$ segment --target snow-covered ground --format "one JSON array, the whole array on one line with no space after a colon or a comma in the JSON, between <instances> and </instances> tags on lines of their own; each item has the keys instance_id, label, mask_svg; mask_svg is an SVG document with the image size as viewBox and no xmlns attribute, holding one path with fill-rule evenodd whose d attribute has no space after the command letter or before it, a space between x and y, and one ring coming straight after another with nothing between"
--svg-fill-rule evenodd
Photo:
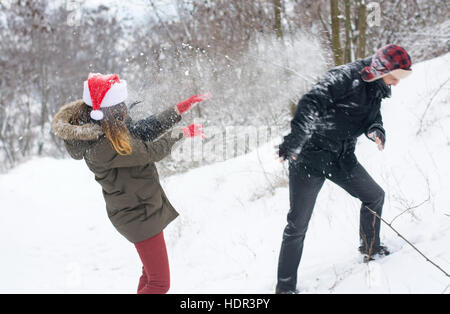
<instances>
[{"instance_id":1,"label":"snow-covered ground","mask_svg":"<svg viewBox=\"0 0 450 314\"><path fill-rule=\"evenodd\" d=\"M108 221L100 187L83 162L43 158L30 161L0 177L0 292L40 292L135 293L141 268L139 259L134 247L119 235ZM171 268L171 293L274 293L279 249L289 207L286 170L274 157L273 142L247 155L163 179L162 183L171 201L182 215L165 230ZM357 147L359 160L385 190L387 196L383 216L390 221L407 209L411 210L396 218L392 225L432 260L450 273L450 90L449 76L450 54L414 66L414 75L393 89L393 98L384 102L382 109L387 136L386 150L381 154L373 143L361 137ZM299 271L299 289L305 293L450 293L450 279L429 263L386 226L382 225L382 240L394 252L384 259L364 265L358 253L359 202L328 181L320 193L307 236L302 262ZM416 135L425 110L421 135Z\"/></svg>"}]
</instances>

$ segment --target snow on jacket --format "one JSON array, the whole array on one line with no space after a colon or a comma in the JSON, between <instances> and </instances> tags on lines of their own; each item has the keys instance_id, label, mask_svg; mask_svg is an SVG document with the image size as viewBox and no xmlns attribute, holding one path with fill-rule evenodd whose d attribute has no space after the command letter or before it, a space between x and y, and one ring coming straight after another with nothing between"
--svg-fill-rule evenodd
<instances>
[{"instance_id":1,"label":"snow on jacket","mask_svg":"<svg viewBox=\"0 0 450 314\"><path fill-rule=\"evenodd\" d=\"M289 154L299 154L298 161L308 165L322 174L326 174L339 167L349 170L358 163L354 153L357 137L363 134L368 135L368 131L377 128L384 132L383 124L380 109L382 99L390 96L390 88L381 80L368 83L362 80L361 73L362 69L371 64L371 58L358 60L354 62L333 68L307 93L300 100L294 117L291 123L291 133L284 137L284 141L279 149Z\"/></svg>"},{"instance_id":2,"label":"snow on jacket","mask_svg":"<svg viewBox=\"0 0 450 314\"><path fill-rule=\"evenodd\" d=\"M154 139L174 126L182 118L172 109L167 110L157 116L135 123L130 118L126 121L131 134L132 155L126 156L119 155L103 132L101 126L95 123L88 123L80 126L72 125L70 122L73 112L80 100L63 106L55 116L52 125L54 133L64 140L64 144L72 158L79 160L84 159L88 167L95 175L95 180L101 185L106 206L108 216L114 226L125 238L134 243L145 240L161 232L178 214L167 198L160 184L158 173L154 163L159 161L169 155L174 144L182 139L182 135L173 139L170 131L153 142L146 141L141 138ZM144 129L150 125L155 129Z\"/></svg>"}]
</instances>

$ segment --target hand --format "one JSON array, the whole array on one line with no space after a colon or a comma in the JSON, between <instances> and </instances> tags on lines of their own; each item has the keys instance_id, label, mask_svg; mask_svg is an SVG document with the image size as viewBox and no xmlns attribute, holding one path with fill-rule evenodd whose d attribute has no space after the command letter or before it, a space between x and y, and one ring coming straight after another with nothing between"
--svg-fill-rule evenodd
<instances>
[{"instance_id":1,"label":"hand","mask_svg":"<svg viewBox=\"0 0 450 314\"><path fill-rule=\"evenodd\" d=\"M384 133L382 132L378 129L374 129L373 131L369 132L368 137L374 141L375 141L378 147L379 151L383 151L385 146L386 139Z\"/></svg>"},{"instance_id":2,"label":"hand","mask_svg":"<svg viewBox=\"0 0 450 314\"><path fill-rule=\"evenodd\" d=\"M291 159L295 161L297 160L298 155L296 154L289 154L284 152L280 147L275 147L278 148L277 154L277 158L279 158L280 162L283 162L287 160L287 159Z\"/></svg>"},{"instance_id":3,"label":"hand","mask_svg":"<svg viewBox=\"0 0 450 314\"><path fill-rule=\"evenodd\" d=\"M200 136L204 139L206 139L206 137L203 131L204 125L193 124L187 127L183 128L182 129L182 130L187 138L200 137Z\"/></svg>"},{"instance_id":4,"label":"hand","mask_svg":"<svg viewBox=\"0 0 450 314\"><path fill-rule=\"evenodd\" d=\"M184 113L192 108L194 104L198 103L210 98L212 94L208 93L207 94L199 95L192 96L192 97L176 105L176 109L179 114L183 114Z\"/></svg>"}]
</instances>

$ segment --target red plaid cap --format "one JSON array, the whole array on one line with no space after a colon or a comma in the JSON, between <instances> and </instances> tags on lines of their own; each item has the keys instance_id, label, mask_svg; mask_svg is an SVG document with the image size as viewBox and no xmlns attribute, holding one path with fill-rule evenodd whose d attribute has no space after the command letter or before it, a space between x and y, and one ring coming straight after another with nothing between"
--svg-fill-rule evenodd
<instances>
[{"instance_id":1,"label":"red plaid cap","mask_svg":"<svg viewBox=\"0 0 450 314\"><path fill-rule=\"evenodd\" d=\"M376 80L396 70L411 71L412 62L410 57L406 50L400 46L392 44L390 44L378 50L372 58L372 62L370 66L363 69L361 73L363 80L369 82Z\"/></svg>"}]
</instances>

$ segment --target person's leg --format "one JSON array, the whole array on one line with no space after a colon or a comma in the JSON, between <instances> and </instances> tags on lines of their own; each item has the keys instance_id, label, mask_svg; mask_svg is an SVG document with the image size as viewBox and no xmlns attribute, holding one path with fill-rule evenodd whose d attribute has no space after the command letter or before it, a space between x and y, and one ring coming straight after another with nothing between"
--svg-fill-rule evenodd
<instances>
[{"instance_id":1,"label":"person's leg","mask_svg":"<svg viewBox=\"0 0 450 314\"><path fill-rule=\"evenodd\" d=\"M320 176L316 176L308 172L301 164L296 167L290 165L289 172L290 206L290 210L287 216L288 223L284 230L278 265L278 281L276 291L278 293L289 291L295 291L297 282L297 272L303 249L303 244L309 221L311 217L317 196L326 178Z\"/></svg>"},{"instance_id":2,"label":"person's leg","mask_svg":"<svg viewBox=\"0 0 450 314\"><path fill-rule=\"evenodd\" d=\"M165 294L169 290L170 284L170 276L169 265L165 241L164 239L163 232L162 232L157 235L142 242L134 243L143 264L143 274L140 279L138 291L138 294Z\"/></svg>"},{"instance_id":3,"label":"person's leg","mask_svg":"<svg viewBox=\"0 0 450 314\"><path fill-rule=\"evenodd\" d=\"M148 278L146 274L145 269L146 268L142 267L142 274L140 278L138 287L137 292L141 291L146 285L148 281Z\"/></svg>"},{"instance_id":4,"label":"person's leg","mask_svg":"<svg viewBox=\"0 0 450 314\"><path fill-rule=\"evenodd\" d=\"M360 199L362 203L360 213L360 239L364 251L370 254L374 252L373 250L380 246L380 220L367 209L367 207L374 211L381 217L382 209L384 202L385 194L383 190L366 171L363 166L358 163L350 172L340 171L338 175L328 178L340 186L353 196Z\"/></svg>"}]
</instances>

